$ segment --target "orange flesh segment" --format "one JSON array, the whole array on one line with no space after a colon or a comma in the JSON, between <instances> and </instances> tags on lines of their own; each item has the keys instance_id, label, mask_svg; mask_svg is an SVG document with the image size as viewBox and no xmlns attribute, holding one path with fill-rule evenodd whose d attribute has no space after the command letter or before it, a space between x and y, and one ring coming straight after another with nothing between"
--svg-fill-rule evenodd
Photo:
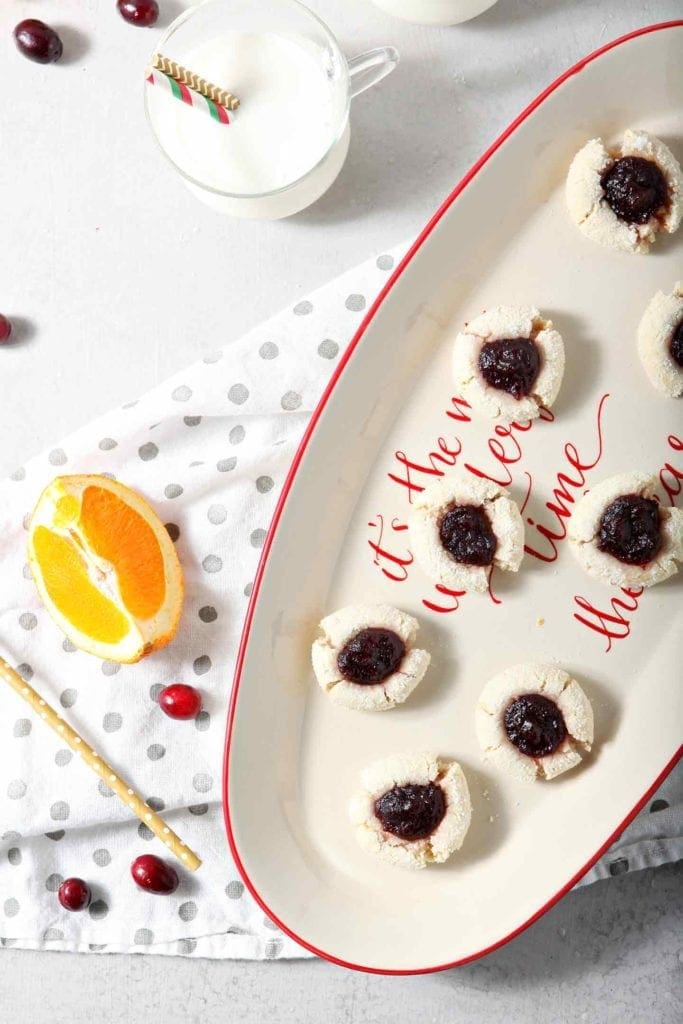
<instances>
[{"instance_id":1,"label":"orange flesh segment","mask_svg":"<svg viewBox=\"0 0 683 1024\"><path fill-rule=\"evenodd\" d=\"M142 620L149 619L159 611L164 603L166 591L164 561L159 543L152 528L140 514L109 490L95 486L88 486L83 493L79 526L91 549L100 557L111 563L115 569L123 605L134 618Z\"/></svg>"},{"instance_id":2,"label":"orange flesh segment","mask_svg":"<svg viewBox=\"0 0 683 1024\"><path fill-rule=\"evenodd\" d=\"M47 527L37 526L34 537L34 549L40 568L44 584L50 599L58 611L79 631L102 642L117 644L129 633L129 623L113 602L100 592L89 577L86 563L70 540L50 531Z\"/></svg>"}]
</instances>

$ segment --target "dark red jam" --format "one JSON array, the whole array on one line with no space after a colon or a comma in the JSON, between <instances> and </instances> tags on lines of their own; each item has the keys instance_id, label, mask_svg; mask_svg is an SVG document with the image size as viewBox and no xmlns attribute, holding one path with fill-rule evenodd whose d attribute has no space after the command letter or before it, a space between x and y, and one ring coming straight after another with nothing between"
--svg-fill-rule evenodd
<instances>
[{"instance_id":1,"label":"dark red jam","mask_svg":"<svg viewBox=\"0 0 683 1024\"><path fill-rule=\"evenodd\" d=\"M669 193L666 180L658 165L652 161L638 156L628 156L617 160L603 175L601 181L607 202L617 217L625 222L635 224L643 224L666 207Z\"/></svg>"},{"instance_id":2,"label":"dark red jam","mask_svg":"<svg viewBox=\"0 0 683 1024\"><path fill-rule=\"evenodd\" d=\"M497 540L487 515L482 507L471 505L452 505L444 512L439 525L439 536L443 547L457 562L468 565L485 566L492 564L497 546Z\"/></svg>"},{"instance_id":3,"label":"dark red jam","mask_svg":"<svg viewBox=\"0 0 683 1024\"><path fill-rule=\"evenodd\" d=\"M598 547L626 564L642 566L650 562L659 552L661 545L661 528L659 506L655 500L644 498L636 494L629 494L618 497L607 506L600 521Z\"/></svg>"},{"instance_id":4,"label":"dark red jam","mask_svg":"<svg viewBox=\"0 0 683 1024\"><path fill-rule=\"evenodd\" d=\"M479 357L479 368L487 384L496 389L505 391L518 400L530 393L540 369L540 358L538 348L531 338L515 338L486 342L482 347Z\"/></svg>"},{"instance_id":5,"label":"dark red jam","mask_svg":"<svg viewBox=\"0 0 683 1024\"><path fill-rule=\"evenodd\" d=\"M683 368L683 318L677 326L672 336L670 344L670 354L679 367Z\"/></svg>"},{"instance_id":6,"label":"dark red jam","mask_svg":"<svg viewBox=\"0 0 683 1024\"><path fill-rule=\"evenodd\" d=\"M337 661L340 672L346 680L359 684L373 684L381 682L398 669L405 655L405 643L394 631L384 628L372 627L360 631L346 643L338 655Z\"/></svg>"},{"instance_id":7,"label":"dark red jam","mask_svg":"<svg viewBox=\"0 0 683 1024\"><path fill-rule=\"evenodd\" d=\"M507 735L511 742L521 753L531 757L541 757L554 753L567 736L567 730L563 715L555 702L539 694L531 693L515 698L507 708L504 715L504 723Z\"/></svg>"},{"instance_id":8,"label":"dark red jam","mask_svg":"<svg viewBox=\"0 0 683 1024\"><path fill-rule=\"evenodd\" d=\"M398 786L388 791L376 800L374 807L375 814L385 831L405 840L413 841L426 838L434 832L441 822L446 812L446 803L443 791L438 784L430 782L426 785L414 785Z\"/></svg>"}]
</instances>

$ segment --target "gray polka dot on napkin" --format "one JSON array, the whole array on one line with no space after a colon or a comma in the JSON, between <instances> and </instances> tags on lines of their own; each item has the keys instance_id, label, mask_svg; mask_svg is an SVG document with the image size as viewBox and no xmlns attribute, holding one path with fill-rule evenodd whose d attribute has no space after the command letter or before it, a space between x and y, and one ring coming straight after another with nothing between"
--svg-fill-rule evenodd
<instances>
[{"instance_id":1,"label":"gray polka dot on napkin","mask_svg":"<svg viewBox=\"0 0 683 1024\"><path fill-rule=\"evenodd\" d=\"M339 351L339 345L334 341L330 339L325 339L318 345L318 354L322 357L328 359L332 359L336 357Z\"/></svg>"},{"instance_id":2,"label":"gray polka dot on napkin","mask_svg":"<svg viewBox=\"0 0 683 1024\"><path fill-rule=\"evenodd\" d=\"M109 906L104 900L98 899L91 903L90 907L88 909L89 914L92 919L96 921L104 919L109 914Z\"/></svg>"},{"instance_id":3,"label":"gray polka dot on napkin","mask_svg":"<svg viewBox=\"0 0 683 1024\"><path fill-rule=\"evenodd\" d=\"M249 389L242 383L236 383L230 387L227 394L230 401L234 404L241 405L245 403L249 396Z\"/></svg>"},{"instance_id":4,"label":"gray polka dot on napkin","mask_svg":"<svg viewBox=\"0 0 683 1024\"><path fill-rule=\"evenodd\" d=\"M65 801L57 801L50 806L50 817L56 821L62 821L68 819L70 815L70 809L69 804Z\"/></svg>"},{"instance_id":5,"label":"gray polka dot on napkin","mask_svg":"<svg viewBox=\"0 0 683 1024\"><path fill-rule=\"evenodd\" d=\"M195 790L199 792L207 792L213 787L213 780L211 776L205 773L198 773L193 776L192 784Z\"/></svg>"},{"instance_id":6,"label":"gray polka dot on napkin","mask_svg":"<svg viewBox=\"0 0 683 1024\"><path fill-rule=\"evenodd\" d=\"M221 525L227 520L227 511L224 505L218 504L212 504L207 511L207 518L210 523L214 525Z\"/></svg>"},{"instance_id":7,"label":"gray polka dot on napkin","mask_svg":"<svg viewBox=\"0 0 683 1024\"><path fill-rule=\"evenodd\" d=\"M67 461L67 456L63 449L60 448L56 448L49 453L48 460L52 466L63 466Z\"/></svg>"},{"instance_id":8,"label":"gray polka dot on napkin","mask_svg":"<svg viewBox=\"0 0 683 1024\"><path fill-rule=\"evenodd\" d=\"M180 905L178 909L178 914L181 920L185 922L191 922L197 915L198 909L196 903L193 901L187 901Z\"/></svg>"},{"instance_id":9,"label":"gray polka dot on napkin","mask_svg":"<svg viewBox=\"0 0 683 1024\"><path fill-rule=\"evenodd\" d=\"M223 565L222 559L220 557L213 555L207 555L202 562L202 566L207 573L217 573L222 569Z\"/></svg>"},{"instance_id":10,"label":"gray polka dot on napkin","mask_svg":"<svg viewBox=\"0 0 683 1024\"><path fill-rule=\"evenodd\" d=\"M301 406L302 400L301 395L293 391L288 391L281 397L281 405L284 410L289 411L295 411Z\"/></svg>"},{"instance_id":11,"label":"gray polka dot on napkin","mask_svg":"<svg viewBox=\"0 0 683 1024\"><path fill-rule=\"evenodd\" d=\"M173 401L178 402L186 402L191 398L193 393L190 387L186 385L180 385L174 389L171 396Z\"/></svg>"},{"instance_id":12,"label":"gray polka dot on napkin","mask_svg":"<svg viewBox=\"0 0 683 1024\"><path fill-rule=\"evenodd\" d=\"M158 456L159 452L157 445L152 442L147 442L138 448L138 455L142 461L150 461L154 459Z\"/></svg>"}]
</instances>

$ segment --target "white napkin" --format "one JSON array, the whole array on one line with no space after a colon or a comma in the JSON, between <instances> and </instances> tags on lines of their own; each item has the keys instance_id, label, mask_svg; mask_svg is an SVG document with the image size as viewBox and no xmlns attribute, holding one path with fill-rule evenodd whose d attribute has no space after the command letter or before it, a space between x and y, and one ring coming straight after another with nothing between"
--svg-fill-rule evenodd
<instances>
[{"instance_id":1,"label":"white napkin","mask_svg":"<svg viewBox=\"0 0 683 1024\"><path fill-rule=\"evenodd\" d=\"M171 897L153 897L137 889L128 875L131 859L143 852L166 853L156 839L8 688L0 690L0 941L5 945L78 951L125 951L232 958L270 958L308 955L272 925L245 892L225 842L221 805L221 768L226 712L236 652L251 584L277 495L308 418L338 358L405 247L357 267L222 351L211 355L142 398L108 414L16 471L0 488L0 652L101 751L168 819L180 836L202 856L205 864L194 877L184 873L180 889ZM57 473L106 472L139 489L156 506L176 542L186 575L187 595L180 633L167 649L131 667L105 663L72 648L41 606L25 562L26 518L44 485ZM622 837L627 853L610 851L588 879L680 857L681 777L651 807ZM194 683L204 695L204 710L195 722L171 722L155 703L159 688L177 680ZM89 911L73 915L61 909L55 894L62 878L75 875L90 881L94 895Z\"/></svg>"}]
</instances>

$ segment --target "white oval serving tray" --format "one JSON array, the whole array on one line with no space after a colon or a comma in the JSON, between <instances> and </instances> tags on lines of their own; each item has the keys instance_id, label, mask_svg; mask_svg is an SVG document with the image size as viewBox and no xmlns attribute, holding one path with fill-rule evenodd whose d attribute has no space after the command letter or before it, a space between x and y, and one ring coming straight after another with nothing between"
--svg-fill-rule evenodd
<instances>
[{"instance_id":1,"label":"white oval serving tray","mask_svg":"<svg viewBox=\"0 0 683 1024\"><path fill-rule=\"evenodd\" d=\"M683 482L683 422L680 402L663 400L652 390L638 361L634 332L650 295L683 279L683 233L659 240L650 256L627 255L598 247L575 230L564 209L563 185L570 160L585 140L600 135L609 140L628 127L644 127L667 141L683 158L683 21L644 29L593 54L556 81L516 120L455 189L396 271L342 358L295 459L268 535L245 626L230 711L225 766L226 823L232 851L252 894L285 931L310 949L338 963L368 971L417 972L453 966L489 952L530 924L574 884L629 821L678 758L682 716L680 621L683 574L644 593L605 587L585 577L567 549L566 530L577 497L605 476L637 467L660 474L662 502L676 501ZM415 873L377 862L357 845L346 811L361 769L375 758L404 750L429 750L461 760L471 787L473 823L462 850L446 864ZM597 742L582 766L555 781L524 786L483 764L473 730L474 702L487 679L509 663L547 659L559 662L579 678L594 703ZM525 509L527 554L518 575L494 573L491 595L439 593L413 561L405 522L416 490L455 464L505 483ZM534 304L553 319L566 340L567 372L550 420L504 429L470 413L455 391L450 368L453 337L463 322L496 304ZM387 714L357 713L333 705L316 685L310 667L310 648L319 618L340 606L360 601L388 601L418 616L421 642L433 653L429 674L407 703Z\"/></svg>"}]
</instances>

